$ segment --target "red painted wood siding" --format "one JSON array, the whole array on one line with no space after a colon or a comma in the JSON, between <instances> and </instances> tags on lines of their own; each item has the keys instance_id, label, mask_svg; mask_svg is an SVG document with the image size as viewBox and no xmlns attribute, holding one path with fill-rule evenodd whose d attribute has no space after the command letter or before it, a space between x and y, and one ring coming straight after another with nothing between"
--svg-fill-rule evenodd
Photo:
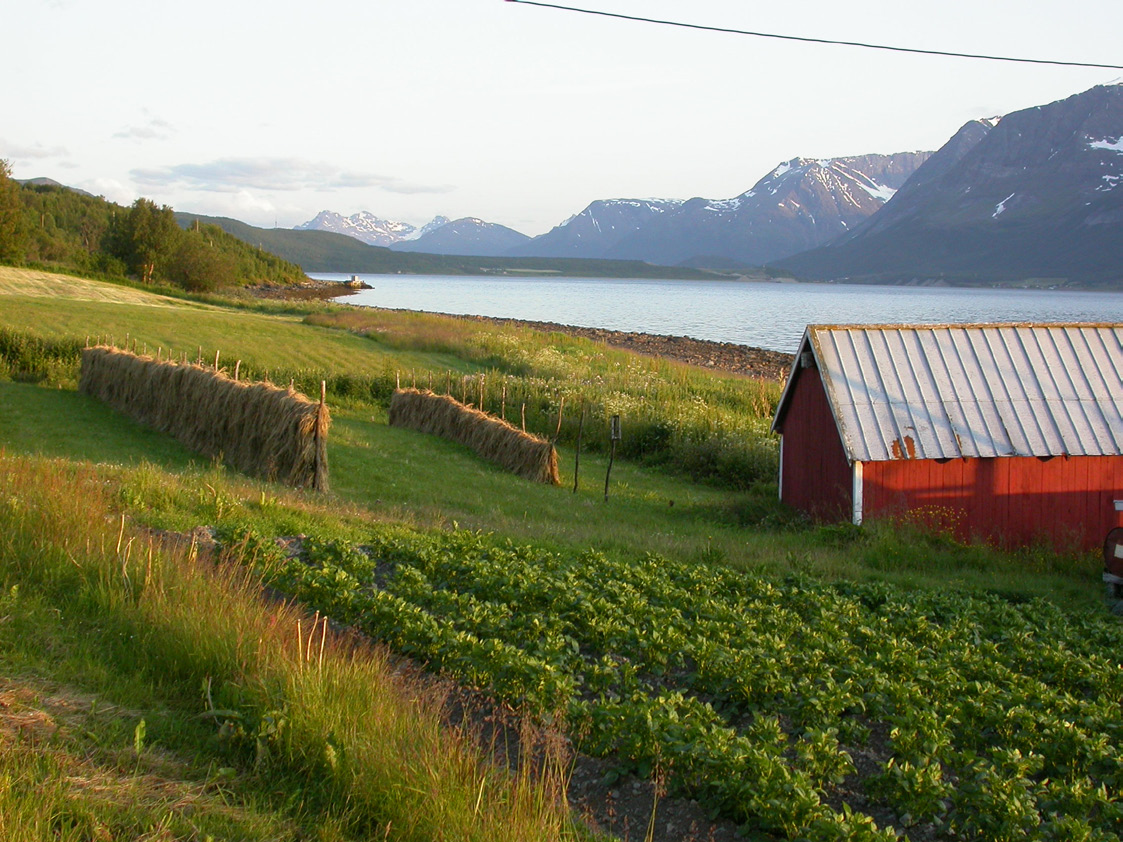
<instances>
[{"instance_id":1,"label":"red painted wood siding","mask_svg":"<svg viewBox=\"0 0 1123 842\"><path fill-rule=\"evenodd\" d=\"M779 430L783 437L781 500L821 520L850 520L852 506L852 475L818 370L811 368L801 370L788 399L788 405Z\"/></svg>"},{"instance_id":2,"label":"red painted wood siding","mask_svg":"<svg viewBox=\"0 0 1123 842\"><path fill-rule=\"evenodd\" d=\"M984 539L1008 546L1022 545L1044 540L1061 549L1091 549L1101 547L1109 529L1123 525L1123 513L1114 510L1113 500L1123 499L1123 456L1058 456L1043 460L1032 457L954 459L943 462L932 460L902 460L864 464L864 518L902 514L930 524L952 526L960 540Z\"/></svg>"}]
</instances>

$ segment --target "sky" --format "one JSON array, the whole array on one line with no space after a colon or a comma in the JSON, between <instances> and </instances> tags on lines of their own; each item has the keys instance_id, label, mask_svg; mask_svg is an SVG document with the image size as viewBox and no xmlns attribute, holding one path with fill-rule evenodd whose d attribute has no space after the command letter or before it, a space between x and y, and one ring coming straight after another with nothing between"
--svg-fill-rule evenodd
<instances>
[{"instance_id":1,"label":"sky","mask_svg":"<svg viewBox=\"0 0 1123 842\"><path fill-rule=\"evenodd\" d=\"M1041 105L1120 78L1123 71L988 62L789 42L596 17L500 0L240 0L155 3L150 0L26 0L6 4L0 66L0 157L9 160L16 178L50 177L127 205L141 195L183 211L232 217L263 227L294 227L326 209L349 215L362 211L419 226L437 215L478 217L532 235L544 233L599 198L726 198L741 194L783 160L937 149L966 121ZM945 0L939 4L878 0L558 0L565 5L728 28L929 49L1123 65L1123 4L1117 0Z\"/></svg>"}]
</instances>

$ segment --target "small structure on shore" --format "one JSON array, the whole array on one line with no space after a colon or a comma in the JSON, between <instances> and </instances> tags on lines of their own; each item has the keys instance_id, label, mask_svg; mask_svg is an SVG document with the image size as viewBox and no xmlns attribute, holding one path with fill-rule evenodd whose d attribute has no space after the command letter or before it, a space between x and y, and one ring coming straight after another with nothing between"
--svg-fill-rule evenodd
<instances>
[{"instance_id":1,"label":"small structure on shore","mask_svg":"<svg viewBox=\"0 0 1123 842\"><path fill-rule=\"evenodd\" d=\"M781 436L780 497L786 502L822 520L847 520L857 524L874 517L899 516L949 529L961 540L984 539L1009 547L1043 540L1057 547L1088 549L1101 546L1109 530L1123 524L1117 500L1123 500L1123 324L982 324L974 325L807 326L772 425Z\"/></svg>"}]
</instances>

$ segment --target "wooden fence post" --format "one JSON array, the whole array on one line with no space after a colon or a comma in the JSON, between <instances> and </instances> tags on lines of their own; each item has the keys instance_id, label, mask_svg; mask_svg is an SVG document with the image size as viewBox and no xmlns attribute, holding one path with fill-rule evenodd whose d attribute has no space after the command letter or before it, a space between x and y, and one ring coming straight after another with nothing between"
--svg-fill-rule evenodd
<instances>
[{"instance_id":1,"label":"wooden fence post","mask_svg":"<svg viewBox=\"0 0 1123 842\"><path fill-rule=\"evenodd\" d=\"M321 381L320 401L314 431L314 439L313 490L323 491L322 468L322 457L321 424L326 402L326 381Z\"/></svg>"},{"instance_id":2,"label":"wooden fence post","mask_svg":"<svg viewBox=\"0 0 1123 842\"><path fill-rule=\"evenodd\" d=\"M606 502L609 497L609 480L614 460L617 442L621 439L620 416L617 414L612 416L610 424L610 436L611 440L610 457L606 473L604 498Z\"/></svg>"},{"instance_id":3,"label":"wooden fence post","mask_svg":"<svg viewBox=\"0 0 1123 842\"><path fill-rule=\"evenodd\" d=\"M584 399L582 399L580 414L579 426L576 443L575 462L573 494L578 492L578 482L583 430L585 419L585 406Z\"/></svg>"},{"instance_id":4,"label":"wooden fence post","mask_svg":"<svg viewBox=\"0 0 1123 842\"><path fill-rule=\"evenodd\" d=\"M560 436L560 432L563 418L564 403L565 399L563 394L559 401L559 408L557 424L555 434L553 440L555 444Z\"/></svg>"}]
</instances>

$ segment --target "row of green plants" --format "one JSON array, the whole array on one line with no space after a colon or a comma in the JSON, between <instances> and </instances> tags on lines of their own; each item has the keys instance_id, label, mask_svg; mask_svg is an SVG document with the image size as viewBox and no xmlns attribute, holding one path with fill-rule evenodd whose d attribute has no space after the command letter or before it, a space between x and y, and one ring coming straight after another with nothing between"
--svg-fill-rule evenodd
<instances>
[{"instance_id":1,"label":"row of green plants","mask_svg":"<svg viewBox=\"0 0 1123 842\"><path fill-rule=\"evenodd\" d=\"M465 532L428 536L386 529L359 548L331 541L308 542L301 557L289 557L249 531L231 531L226 543L254 561L272 585L442 671L546 718L563 721L584 752L614 758L618 772L649 776L752 829L795 839L893 839L896 831L876 825L869 813L889 809L900 827L979 840L1110 840L1123 833L1123 666L1123 627L1106 613L1076 615L1038 599L1017 603L994 596L905 591L884 584L825 584L797 577L773 580L651 556L627 559L596 553L560 554ZM858 756L875 759L876 769L857 774Z\"/></svg>"}]
</instances>

